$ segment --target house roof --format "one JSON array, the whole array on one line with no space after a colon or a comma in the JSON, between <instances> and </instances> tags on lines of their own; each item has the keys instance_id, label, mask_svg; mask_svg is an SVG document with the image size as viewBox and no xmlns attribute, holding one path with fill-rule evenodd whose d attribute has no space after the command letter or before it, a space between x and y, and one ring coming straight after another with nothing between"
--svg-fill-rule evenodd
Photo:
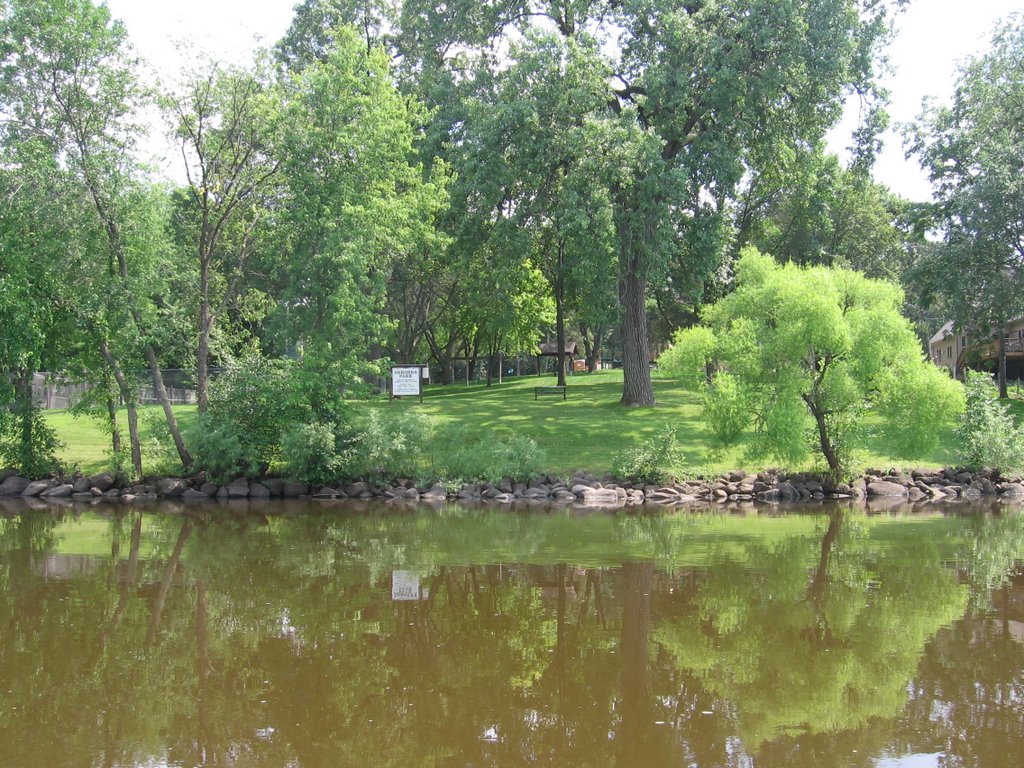
<instances>
[{"instance_id":1,"label":"house roof","mask_svg":"<svg viewBox=\"0 0 1024 768\"><path fill-rule=\"evenodd\" d=\"M541 343L539 346L541 356L557 356L558 352L558 347L556 342L549 343ZM577 347L577 342L566 342L564 348L564 353L568 355L574 355Z\"/></svg>"},{"instance_id":2,"label":"house roof","mask_svg":"<svg viewBox=\"0 0 1024 768\"><path fill-rule=\"evenodd\" d=\"M942 341L953 333L953 322L950 321L945 324L933 335L929 341L929 344L934 344Z\"/></svg>"}]
</instances>

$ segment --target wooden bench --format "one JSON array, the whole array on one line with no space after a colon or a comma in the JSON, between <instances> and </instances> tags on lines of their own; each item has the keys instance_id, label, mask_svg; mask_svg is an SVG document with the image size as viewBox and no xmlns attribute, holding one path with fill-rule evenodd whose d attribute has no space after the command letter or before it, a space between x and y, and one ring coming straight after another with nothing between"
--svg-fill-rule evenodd
<instances>
[{"instance_id":1,"label":"wooden bench","mask_svg":"<svg viewBox=\"0 0 1024 768\"><path fill-rule=\"evenodd\" d=\"M564 400L566 400L566 391L567 387L565 386L551 385L553 386L534 386L535 400L537 400L538 396L542 394L561 394Z\"/></svg>"}]
</instances>

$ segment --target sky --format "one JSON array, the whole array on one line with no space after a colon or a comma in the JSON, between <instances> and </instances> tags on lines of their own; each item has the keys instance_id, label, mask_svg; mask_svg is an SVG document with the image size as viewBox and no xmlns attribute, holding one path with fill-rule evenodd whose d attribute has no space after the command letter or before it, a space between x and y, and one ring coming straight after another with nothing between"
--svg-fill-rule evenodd
<instances>
[{"instance_id":1,"label":"sky","mask_svg":"<svg viewBox=\"0 0 1024 768\"><path fill-rule=\"evenodd\" d=\"M1024 9L1020 0L912 0L909 8L897 19L897 35L888 52L895 73L884 80L891 93L890 114L894 125L885 137L885 147L875 169L875 178L897 193L912 200L930 199L930 184L914 159L905 159L899 126L918 117L925 96L947 103L953 90L958 62L984 50L997 21ZM123 21L134 44L159 75L172 78L187 62L178 44L185 41L220 61L244 64L259 45L269 45L282 36L291 21L294 0L107 0L112 14ZM842 155L857 118L856 104L848 104L844 121L829 137L832 150ZM173 159L163 163L164 172L174 177Z\"/></svg>"}]
</instances>

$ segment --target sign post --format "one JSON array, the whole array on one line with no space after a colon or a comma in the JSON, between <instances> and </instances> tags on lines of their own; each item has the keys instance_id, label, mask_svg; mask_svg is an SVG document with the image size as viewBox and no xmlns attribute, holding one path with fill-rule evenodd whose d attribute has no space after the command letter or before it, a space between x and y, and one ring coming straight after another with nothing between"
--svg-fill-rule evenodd
<instances>
[{"instance_id":1,"label":"sign post","mask_svg":"<svg viewBox=\"0 0 1024 768\"><path fill-rule=\"evenodd\" d=\"M418 396L421 403L422 401L421 368L424 366L392 366L391 371L391 398L406 396Z\"/></svg>"}]
</instances>

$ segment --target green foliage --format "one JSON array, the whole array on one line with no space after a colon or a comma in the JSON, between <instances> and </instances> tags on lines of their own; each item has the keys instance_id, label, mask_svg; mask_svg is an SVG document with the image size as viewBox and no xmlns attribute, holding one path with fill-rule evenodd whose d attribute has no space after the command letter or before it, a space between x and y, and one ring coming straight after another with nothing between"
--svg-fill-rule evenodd
<instances>
[{"instance_id":1,"label":"green foliage","mask_svg":"<svg viewBox=\"0 0 1024 768\"><path fill-rule=\"evenodd\" d=\"M531 437L518 433L500 433L468 428L465 424L441 428L436 436L433 473L442 479L460 478L466 481L482 481L495 483L506 477L518 480L526 480L546 470L545 454Z\"/></svg>"},{"instance_id":2,"label":"green foliage","mask_svg":"<svg viewBox=\"0 0 1024 768\"><path fill-rule=\"evenodd\" d=\"M903 295L897 285L867 278L853 270L779 265L771 258L748 246L738 262L736 291L705 310L704 320L713 333L685 336L705 359L716 359L722 368L703 390L708 419L723 445L735 444L748 424L752 424L756 435L750 451L796 466L814 450L824 458L831 473L839 477L850 468L854 451L863 442L863 418L870 408L880 415L901 457L919 456L936 445L939 430L963 410L962 388L925 361L912 327L900 314ZM684 350L668 358L693 359L697 354Z\"/></svg>"},{"instance_id":3,"label":"green foliage","mask_svg":"<svg viewBox=\"0 0 1024 768\"><path fill-rule=\"evenodd\" d=\"M422 414L408 411L389 411L382 409L374 409L369 412L365 425L357 432L357 436L348 451L346 466L347 473L353 477L386 479L419 477L428 462L428 447L434 423L431 418Z\"/></svg>"},{"instance_id":4,"label":"green foliage","mask_svg":"<svg viewBox=\"0 0 1024 768\"><path fill-rule=\"evenodd\" d=\"M23 476L34 479L54 475L61 469L57 454L63 446L52 427L45 421L41 410L33 404L19 404L13 414L0 406L0 467L8 463L19 469Z\"/></svg>"},{"instance_id":5,"label":"green foliage","mask_svg":"<svg viewBox=\"0 0 1024 768\"><path fill-rule=\"evenodd\" d=\"M247 434L241 431L237 425L230 422L217 422L207 414L198 417L195 424L187 435L196 468L203 470L210 481L219 484L225 484L239 476L256 477L267 467Z\"/></svg>"},{"instance_id":6,"label":"green foliage","mask_svg":"<svg viewBox=\"0 0 1024 768\"><path fill-rule=\"evenodd\" d=\"M966 393L966 406L956 435L961 445L961 460L964 466L972 470L987 468L1012 472L1024 469L1024 443L1020 438L1019 429L1006 405L999 402L997 389L988 374L967 370Z\"/></svg>"},{"instance_id":7,"label":"green foliage","mask_svg":"<svg viewBox=\"0 0 1024 768\"><path fill-rule=\"evenodd\" d=\"M646 484L662 484L670 478L672 470L678 468L683 462L682 450L677 438L676 431L670 424L665 424L661 431L642 445L627 449L615 455L612 466L612 472L614 476Z\"/></svg>"},{"instance_id":8,"label":"green foliage","mask_svg":"<svg viewBox=\"0 0 1024 768\"><path fill-rule=\"evenodd\" d=\"M705 386L702 393L702 401L709 426L719 446L727 446L735 443L743 431L749 426L750 410L742 387L738 379L727 371L722 371L717 374L712 381Z\"/></svg>"},{"instance_id":9,"label":"green foliage","mask_svg":"<svg viewBox=\"0 0 1024 768\"><path fill-rule=\"evenodd\" d=\"M224 441L233 436L243 437L246 445L245 455L259 463L270 464L279 456L283 433L294 425L305 422L310 412L302 392L302 378L298 376L295 363L285 359L268 359L255 354L251 354L229 365L225 373L212 383L209 407L204 423L205 427L215 429ZM202 432L201 428L193 431L193 440Z\"/></svg>"},{"instance_id":10,"label":"green foliage","mask_svg":"<svg viewBox=\"0 0 1024 768\"><path fill-rule=\"evenodd\" d=\"M693 327L677 330L673 336L672 346L658 357L659 370L677 377L687 388L698 389L707 379L708 367L712 365L717 342L713 331L705 326L693 326Z\"/></svg>"},{"instance_id":11,"label":"green foliage","mask_svg":"<svg viewBox=\"0 0 1024 768\"><path fill-rule=\"evenodd\" d=\"M284 433L281 443L281 454L287 476L312 485L324 485L336 481L346 473L346 461L342 444L344 441L336 425L324 421L293 425Z\"/></svg>"},{"instance_id":12,"label":"green foliage","mask_svg":"<svg viewBox=\"0 0 1024 768\"><path fill-rule=\"evenodd\" d=\"M166 422L162 411L147 409L140 412L140 440L145 459L146 474L154 476L181 476L185 471L173 441L166 427ZM112 463L117 464L123 459L111 452ZM130 467L130 454L129 452L127 466ZM116 467L122 470L126 467Z\"/></svg>"}]
</instances>

